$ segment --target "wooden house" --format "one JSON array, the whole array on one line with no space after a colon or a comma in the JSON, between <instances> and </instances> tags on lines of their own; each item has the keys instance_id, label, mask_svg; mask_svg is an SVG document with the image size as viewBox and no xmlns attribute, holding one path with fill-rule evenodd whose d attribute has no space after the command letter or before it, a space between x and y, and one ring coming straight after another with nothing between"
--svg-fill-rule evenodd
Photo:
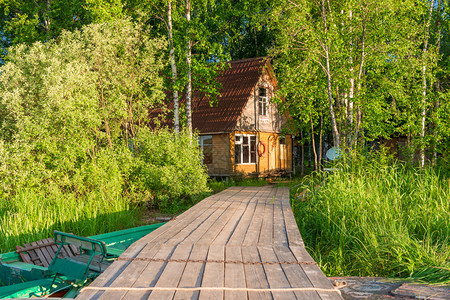
<instances>
[{"instance_id":1,"label":"wooden house","mask_svg":"<svg viewBox=\"0 0 450 300\"><path fill-rule=\"evenodd\" d=\"M281 129L286 120L284 116L278 113L277 106L272 100L278 87L276 78L269 59L261 57L229 62L229 67L217 78L222 87L216 104L210 105L210 99L206 96L195 93L192 102L192 121L193 127L199 134L199 145L203 154L203 164L207 166L208 174L214 177L222 177L240 175L251 175L256 176L271 173L285 172L289 173L292 169L292 140L290 135L281 135Z\"/></svg>"},{"instance_id":2,"label":"wooden house","mask_svg":"<svg viewBox=\"0 0 450 300\"><path fill-rule=\"evenodd\" d=\"M240 174L247 175L256 175L279 171L290 172L292 168L292 141L290 135L281 135L281 129L286 120L284 116L278 113L276 104L271 101L278 87L276 78L268 58L253 58L229 62L230 66L218 79L222 86L217 105L211 106L207 97L195 96L193 100L192 113L193 126L199 133L199 142L203 155L203 162L207 167L210 176L227 176Z\"/></svg>"}]
</instances>

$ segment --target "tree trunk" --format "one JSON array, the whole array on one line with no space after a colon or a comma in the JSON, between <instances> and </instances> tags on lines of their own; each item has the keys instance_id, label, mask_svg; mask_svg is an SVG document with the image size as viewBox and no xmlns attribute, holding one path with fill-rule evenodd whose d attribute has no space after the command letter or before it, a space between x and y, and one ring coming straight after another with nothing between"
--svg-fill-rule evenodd
<instances>
[{"instance_id":1,"label":"tree trunk","mask_svg":"<svg viewBox=\"0 0 450 300\"><path fill-rule=\"evenodd\" d=\"M319 142L319 148L318 163L320 170L322 167L322 162L323 144L323 114L321 114L320 119L320 125Z\"/></svg>"},{"instance_id":2,"label":"tree trunk","mask_svg":"<svg viewBox=\"0 0 450 300\"><path fill-rule=\"evenodd\" d=\"M189 29L191 17L190 15L191 11L191 0L186 0L186 19L188 23L187 29L187 33L188 41L186 58L187 70L187 75L186 98L186 107L187 129L189 134L192 138L192 113L191 109L192 89L192 77L191 62L192 46L192 42L190 36L190 29Z\"/></svg>"},{"instance_id":3,"label":"tree trunk","mask_svg":"<svg viewBox=\"0 0 450 300\"><path fill-rule=\"evenodd\" d=\"M427 49L429 37L429 29L431 21L432 13L433 9L434 1L431 1L430 5L428 18L426 28L424 44L423 49L422 74L422 82L423 86L422 97L423 95L422 102L422 112L421 129L420 138L421 136L420 147L420 166L424 168L425 160L425 143L424 143L426 127L426 110L427 88L427 84L426 73L427 69L426 60Z\"/></svg>"},{"instance_id":4,"label":"tree trunk","mask_svg":"<svg viewBox=\"0 0 450 300\"><path fill-rule=\"evenodd\" d=\"M437 29L437 40L436 51L438 55L440 53L441 41L441 20L442 0L438 0L438 8ZM432 163L434 165L436 165L437 159L437 153L436 146L438 139L438 133L437 126L438 125L434 124L433 137L434 137ZM435 103L435 115L433 119L436 120L438 111L440 106L440 101L438 96ZM437 77L436 85L436 89L438 93L438 95L441 91L440 79L438 78Z\"/></svg>"},{"instance_id":5,"label":"tree trunk","mask_svg":"<svg viewBox=\"0 0 450 300\"><path fill-rule=\"evenodd\" d=\"M303 178L304 174L304 161L305 155L304 146L304 142L303 137L304 139L303 133L303 129L300 130L301 144L301 175Z\"/></svg>"},{"instance_id":6,"label":"tree trunk","mask_svg":"<svg viewBox=\"0 0 450 300\"><path fill-rule=\"evenodd\" d=\"M178 91L176 90L177 70L175 58L173 38L172 12L172 3L170 0L168 3L168 12L167 10L168 18L168 35L170 54L170 59L172 75L172 83L174 107L174 127L175 133L179 133L179 104Z\"/></svg>"},{"instance_id":7,"label":"tree trunk","mask_svg":"<svg viewBox=\"0 0 450 300\"><path fill-rule=\"evenodd\" d=\"M333 104L332 89L332 80L330 66L330 61L327 36L327 21L325 7L325 0L322 0L322 16L324 24L325 38L324 47L326 63L327 83L328 95L330 115L332 131L334 146L339 148L340 144L340 135L337 126L336 118Z\"/></svg>"},{"instance_id":8,"label":"tree trunk","mask_svg":"<svg viewBox=\"0 0 450 300\"><path fill-rule=\"evenodd\" d=\"M358 97L360 92L361 91L362 83L361 83L366 52L365 54L365 45L366 29L365 16L363 12L362 27L361 48L361 56L357 80L358 81L357 86L356 93ZM353 140L354 138L354 145L355 149L357 146L357 142L360 134L359 133L361 127L362 117L361 109L360 109L359 105L357 105L355 111L355 134Z\"/></svg>"},{"instance_id":9,"label":"tree trunk","mask_svg":"<svg viewBox=\"0 0 450 300\"><path fill-rule=\"evenodd\" d=\"M350 45L349 45L351 53L350 60L350 79L349 98L346 109L347 117L347 147L350 149L353 143L354 134L353 129L353 115L354 99L355 83L353 63L353 42L351 38L350 41ZM349 18L351 23L352 17L352 11L349 12ZM350 27L350 37L352 33L352 27Z\"/></svg>"},{"instance_id":10,"label":"tree trunk","mask_svg":"<svg viewBox=\"0 0 450 300\"><path fill-rule=\"evenodd\" d=\"M312 147L314 155L314 167L315 171L318 171L318 163L317 159L318 159L315 145L314 128L312 117L311 113L310 115L311 131L311 137Z\"/></svg>"}]
</instances>

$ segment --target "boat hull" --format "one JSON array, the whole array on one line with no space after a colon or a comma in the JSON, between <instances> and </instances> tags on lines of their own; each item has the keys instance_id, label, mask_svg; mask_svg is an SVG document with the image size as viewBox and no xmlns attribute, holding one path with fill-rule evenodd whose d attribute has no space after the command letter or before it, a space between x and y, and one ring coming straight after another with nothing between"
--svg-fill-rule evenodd
<instances>
[{"instance_id":1,"label":"boat hull","mask_svg":"<svg viewBox=\"0 0 450 300\"><path fill-rule=\"evenodd\" d=\"M57 282L51 287L53 280L53 275L47 268L23 262L21 256L15 252L0 254L0 299L17 298L42 297L48 296L50 288L53 293L65 289L74 289L68 294L73 295L79 288L63 282ZM89 237L106 243L107 252L109 257L118 257L133 243L166 223L159 223L102 234Z\"/></svg>"}]
</instances>

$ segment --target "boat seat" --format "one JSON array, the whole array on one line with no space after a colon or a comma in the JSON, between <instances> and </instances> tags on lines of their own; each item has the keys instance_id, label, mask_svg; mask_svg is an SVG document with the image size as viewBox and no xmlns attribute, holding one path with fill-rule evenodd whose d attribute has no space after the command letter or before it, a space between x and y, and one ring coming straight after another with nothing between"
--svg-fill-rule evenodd
<instances>
[{"instance_id":1,"label":"boat seat","mask_svg":"<svg viewBox=\"0 0 450 300\"><path fill-rule=\"evenodd\" d=\"M59 247L55 256L49 266L48 269L55 274L52 284L52 286L56 279L60 275L65 275L70 282L83 282L90 277L94 277L103 271L109 265L104 261L107 254L106 246L103 241L92 239L58 231L55 231L54 241ZM73 257L58 257L58 254L65 245L72 245L77 247L82 255Z\"/></svg>"},{"instance_id":2,"label":"boat seat","mask_svg":"<svg viewBox=\"0 0 450 300\"><path fill-rule=\"evenodd\" d=\"M106 268L112 264L112 261L106 261L102 259L102 258L98 256L94 256L94 257L91 262L90 261L89 268L90 270L95 272L102 273ZM76 256L68 258L65 259L65 260L83 264L88 264L89 262L90 256L88 255L79 255L81 256Z\"/></svg>"}]
</instances>

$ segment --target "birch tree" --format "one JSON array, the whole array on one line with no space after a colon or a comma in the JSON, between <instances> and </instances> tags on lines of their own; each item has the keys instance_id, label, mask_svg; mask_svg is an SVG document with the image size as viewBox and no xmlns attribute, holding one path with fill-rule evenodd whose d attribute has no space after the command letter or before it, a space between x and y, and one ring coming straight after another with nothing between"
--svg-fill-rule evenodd
<instances>
[{"instance_id":1,"label":"birch tree","mask_svg":"<svg viewBox=\"0 0 450 300\"><path fill-rule=\"evenodd\" d=\"M275 61L279 69L280 86L290 102L294 89L299 90L297 103L307 101L311 94L304 91L316 87L314 98L325 96L327 100L328 119L334 146L349 147L356 147L359 138L362 144L365 139L388 138L395 133L409 131L414 135L418 132L414 123L418 119L415 110L421 105L416 100L418 95L417 68L420 64L417 59L422 39L422 28L417 19L423 20L423 10L412 0L400 4L392 0L376 1L362 1L358 0L335 2L324 0L309 1L295 0L287 0L279 11L278 25L281 29L278 38L278 43L273 53L280 58ZM297 76L302 76L303 80L297 80ZM325 81L325 84L312 84Z\"/></svg>"}]
</instances>

